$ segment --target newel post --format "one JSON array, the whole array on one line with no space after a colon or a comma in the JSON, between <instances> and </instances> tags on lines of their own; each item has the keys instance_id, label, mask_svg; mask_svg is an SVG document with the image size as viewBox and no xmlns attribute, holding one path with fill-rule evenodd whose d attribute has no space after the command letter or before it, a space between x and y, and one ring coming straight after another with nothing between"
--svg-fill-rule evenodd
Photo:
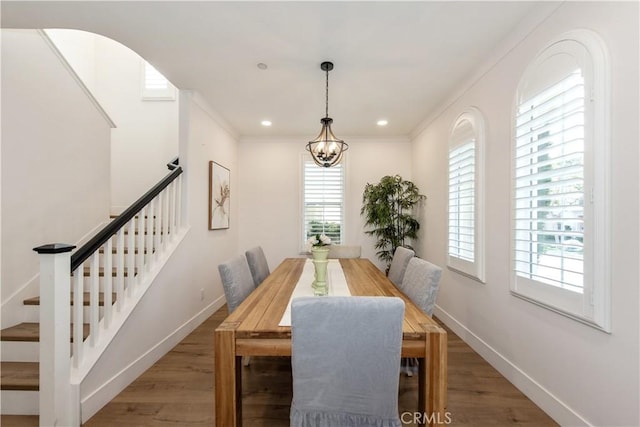
<instances>
[{"instance_id":1,"label":"newel post","mask_svg":"<svg viewBox=\"0 0 640 427\"><path fill-rule=\"evenodd\" d=\"M39 254L40 262L40 338L39 373L40 377L39 390L39 419L40 426L71 426L77 423L77 414L73 415L73 408L78 406L71 401L70 368L70 327L71 321L70 298L71 292L70 263L71 251L76 247L71 245L56 243L41 246L33 249Z\"/></svg>"}]
</instances>

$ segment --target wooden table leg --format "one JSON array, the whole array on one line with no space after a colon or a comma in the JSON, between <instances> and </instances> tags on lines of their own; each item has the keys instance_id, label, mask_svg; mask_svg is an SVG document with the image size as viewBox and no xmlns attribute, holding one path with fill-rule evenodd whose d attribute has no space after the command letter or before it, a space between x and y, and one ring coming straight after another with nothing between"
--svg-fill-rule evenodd
<instances>
[{"instance_id":1,"label":"wooden table leg","mask_svg":"<svg viewBox=\"0 0 640 427\"><path fill-rule=\"evenodd\" d=\"M419 404L419 410L425 423L430 426L442 424L449 418L445 413L447 398L447 335L445 330L435 325L424 325L426 336L425 358L420 360L419 373L419 388L418 392Z\"/></svg>"},{"instance_id":2,"label":"wooden table leg","mask_svg":"<svg viewBox=\"0 0 640 427\"><path fill-rule=\"evenodd\" d=\"M214 357L215 361L215 425L221 427L239 427L242 425L241 378L241 357L235 355L235 331L237 324L223 323L214 331L215 345Z\"/></svg>"}]
</instances>

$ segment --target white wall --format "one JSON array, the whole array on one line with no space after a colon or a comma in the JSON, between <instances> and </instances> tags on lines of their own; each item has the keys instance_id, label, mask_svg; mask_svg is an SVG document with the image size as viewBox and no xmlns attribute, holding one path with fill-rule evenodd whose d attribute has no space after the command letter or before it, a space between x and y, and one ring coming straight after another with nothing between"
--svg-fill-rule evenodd
<instances>
[{"instance_id":1,"label":"white wall","mask_svg":"<svg viewBox=\"0 0 640 427\"><path fill-rule=\"evenodd\" d=\"M240 224L237 220L238 198L234 196L234 179L238 167L236 138L217 122L214 115L204 101L196 94L181 91L180 136L180 158L184 171L184 198L188 211L187 222L191 229L133 312L130 317L81 386L82 413L83 421L88 418L225 303L220 277L217 268L218 264L239 253L237 243ZM229 229L208 231L208 164L209 160L213 160L231 169L231 223Z\"/></svg>"},{"instance_id":2,"label":"white wall","mask_svg":"<svg viewBox=\"0 0 640 427\"><path fill-rule=\"evenodd\" d=\"M178 101L147 101L141 99L142 59L134 52L106 38L98 38L96 48L98 92L96 96L109 112L118 127L112 131L111 161L112 165L112 183L111 204L113 213L119 213L140 197L168 173L166 163L176 157L178 152Z\"/></svg>"},{"instance_id":3,"label":"white wall","mask_svg":"<svg viewBox=\"0 0 640 427\"><path fill-rule=\"evenodd\" d=\"M239 247L243 251L254 246L262 246L271 269L275 268L284 258L300 256L301 224L301 202L302 156L309 155L305 150L305 138L300 139L280 138L241 141L239 145L239 172L236 180L232 175L232 187L234 180L239 187L239 210L236 221L240 224ZM383 176L399 174L410 181L411 146L408 140L345 138L350 147L345 154L346 187L345 200L345 244L362 245L362 256L377 260L374 247L375 240L365 234L360 212L363 189L367 183L377 183Z\"/></svg>"},{"instance_id":4,"label":"white wall","mask_svg":"<svg viewBox=\"0 0 640 427\"><path fill-rule=\"evenodd\" d=\"M111 201L112 213L119 214L154 185L169 172L165 164L177 156L178 148L178 100L142 100L142 72L143 60L136 52L113 40L96 34L73 30L47 30L47 33L117 126L112 132L111 155Z\"/></svg>"},{"instance_id":5,"label":"white wall","mask_svg":"<svg viewBox=\"0 0 640 427\"><path fill-rule=\"evenodd\" d=\"M638 210L639 177L638 172L639 60L638 3L590 2L567 2L467 89L462 96L443 109L413 141L413 175L416 183L429 197L423 218L424 228L419 250L424 257L442 266L446 265L446 179L448 131L457 116L466 106L477 106L487 119L486 207L486 284L482 285L446 269L443 275L436 314L562 425L639 426L639 373ZM526 66L549 40L575 27L595 30L606 42L611 56L613 85L611 115L611 153L612 169L611 196L612 230L611 241L612 334L607 334L512 296L509 291L510 263L509 225L510 199L510 128L514 91Z\"/></svg>"},{"instance_id":6,"label":"white wall","mask_svg":"<svg viewBox=\"0 0 640 427\"><path fill-rule=\"evenodd\" d=\"M19 306L24 293L33 296L38 295L37 281L33 280L39 270L38 257L31 249L43 244L56 242L77 243L90 231L108 219L110 183L109 140L110 126L39 33L32 30L3 30L2 35L2 264L2 283L3 323L12 310L6 304L12 295L22 289L11 304Z\"/></svg>"},{"instance_id":7,"label":"white wall","mask_svg":"<svg viewBox=\"0 0 640 427\"><path fill-rule=\"evenodd\" d=\"M76 73L81 80L94 95L97 87L96 76L96 70L97 66L96 57L96 39L103 37L93 33L78 30L56 29L48 29L44 31ZM118 42L112 41L115 45Z\"/></svg>"}]
</instances>

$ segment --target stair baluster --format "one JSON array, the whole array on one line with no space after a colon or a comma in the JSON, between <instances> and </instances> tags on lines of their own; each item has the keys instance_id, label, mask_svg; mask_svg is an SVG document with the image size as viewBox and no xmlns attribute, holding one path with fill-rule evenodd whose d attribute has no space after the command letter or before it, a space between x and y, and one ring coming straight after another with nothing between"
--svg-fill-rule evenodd
<instances>
[{"instance_id":1,"label":"stair baluster","mask_svg":"<svg viewBox=\"0 0 640 427\"><path fill-rule=\"evenodd\" d=\"M127 246L126 263L127 267L126 282L126 289L127 297L129 298L133 295L135 280L136 280L135 273L135 261L134 257L135 253L135 217L128 222L127 227Z\"/></svg>"},{"instance_id":2,"label":"stair baluster","mask_svg":"<svg viewBox=\"0 0 640 427\"><path fill-rule=\"evenodd\" d=\"M121 228L117 233L117 243L116 266L116 311L121 312L123 307L124 299L124 283L125 243L125 235L124 228Z\"/></svg>"},{"instance_id":3,"label":"stair baluster","mask_svg":"<svg viewBox=\"0 0 640 427\"><path fill-rule=\"evenodd\" d=\"M112 308L113 276L112 272L113 270L113 241L111 237L105 244L103 253L104 259L104 285L103 289L104 299L104 307L110 309L105 309L103 317L105 330L110 327L112 319Z\"/></svg>"}]
</instances>

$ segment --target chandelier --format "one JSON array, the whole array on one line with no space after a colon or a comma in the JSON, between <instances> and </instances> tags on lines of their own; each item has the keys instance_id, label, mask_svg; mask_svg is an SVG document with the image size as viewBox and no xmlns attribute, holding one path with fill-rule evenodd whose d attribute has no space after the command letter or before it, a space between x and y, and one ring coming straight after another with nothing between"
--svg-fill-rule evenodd
<instances>
[{"instance_id":1,"label":"chandelier","mask_svg":"<svg viewBox=\"0 0 640 427\"><path fill-rule=\"evenodd\" d=\"M326 72L325 114L325 117L321 119L322 127L320 133L314 140L307 143L306 149L310 152L315 163L322 167L330 167L337 164L341 161L344 151L348 150L348 145L344 141L337 138L333 133L331 129L331 124L333 121L328 115L328 104L329 80L328 75L334 66L332 62L322 62L321 69Z\"/></svg>"}]
</instances>

